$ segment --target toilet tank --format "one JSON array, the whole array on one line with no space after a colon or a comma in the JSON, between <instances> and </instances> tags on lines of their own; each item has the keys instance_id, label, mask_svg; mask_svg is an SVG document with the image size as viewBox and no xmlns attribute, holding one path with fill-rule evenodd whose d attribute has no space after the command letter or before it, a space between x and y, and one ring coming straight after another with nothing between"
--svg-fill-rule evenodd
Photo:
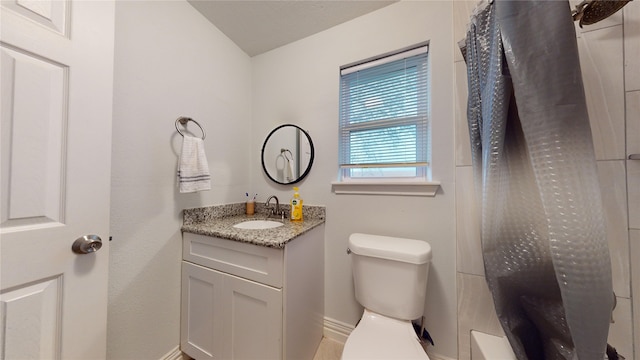
<instances>
[{"instance_id":1,"label":"toilet tank","mask_svg":"<svg viewBox=\"0 0 640 360\"><path fill-rule=\"evenodd\" d=\"M423 314L429 266L432 255L430 246L426 241L383 236L356 233L351 235L348 242L350 251L356 299L366 308L379 314L404 320L411 320L419 318Z\"/></svg>"}]
</instances>

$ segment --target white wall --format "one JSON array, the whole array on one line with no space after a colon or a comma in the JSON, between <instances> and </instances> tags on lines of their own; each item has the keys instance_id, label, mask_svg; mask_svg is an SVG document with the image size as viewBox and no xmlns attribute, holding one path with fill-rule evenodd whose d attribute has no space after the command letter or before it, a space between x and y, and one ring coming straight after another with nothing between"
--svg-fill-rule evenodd
<instances>
[{"instance_id":1,"label":"white wall","mask_svg":"<svg viewBox=\"0 0 640 360\"><path fill-rule=\"evenodd\" d=\"M453 358L457 357L456 311L454 178L453 69L452 3L447 1L403 1L304 39L253 58L253 124L251 161L254 174L252 183L260 201L264 201L268 195L276 194L282 202L288 202L293 192L290 187L273 184L260 170L260 149L270 130L283 123L295 123L309 132L315 145L316 157L310 174L299 186L305 204L327 205L325 262L325 316L354 326L363 311L354 298L349 258L346 254L347 238L353 231L426 240L431 244L434 256L429 278L426 309L427 327L436 342L434 353ZM335 195L330 188L337 175L339 66L421 42L429 39L432 92L433 180L440 181L443 187L435 198L392 196Z\"/></svg>"},{"instance_id":2,"label":"white wall","mask_svg":"<svg viewBox=\"0 0 640 360\"><path fill-rule=\"evenodd\" d=\"M116 5L112 191L110 276L108 322L108 359L158 359L177 347L179 342L180 274L182 209L200 206L241 201L249 187L251 174L248 138L251 130L251 66L249 57L185 1L117 1ZM197 120L207 131L206 150L212 175L212 191L194 194L178 194L175 183L177 161L182 139L173 127L177 116L189 116ZM190 123L187 127L199 135L197 127Z\"/></svg>"}]
</instances>

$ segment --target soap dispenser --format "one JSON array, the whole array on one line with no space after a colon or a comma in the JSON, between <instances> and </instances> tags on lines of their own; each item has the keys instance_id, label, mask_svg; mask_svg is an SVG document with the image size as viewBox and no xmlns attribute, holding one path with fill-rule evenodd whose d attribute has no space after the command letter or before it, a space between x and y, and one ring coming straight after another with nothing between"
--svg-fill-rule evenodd
<instances>
[{"instance_id":1,"label":"soap dispenser","mask_svg":"<svg viewBox=\"0 0 640 360\"><path fill-rule=\"evenodd\" d=\"M303 200L300 196L298 192L299 188L297 187L293 187L294 191L294 195L290 202L290 221L303 221Z\"/></svg>"}]
</instances>

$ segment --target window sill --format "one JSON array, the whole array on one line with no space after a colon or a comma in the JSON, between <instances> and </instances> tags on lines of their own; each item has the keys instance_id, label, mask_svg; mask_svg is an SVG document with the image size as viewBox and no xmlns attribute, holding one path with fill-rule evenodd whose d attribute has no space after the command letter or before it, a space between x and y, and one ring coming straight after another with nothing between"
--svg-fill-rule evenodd
<instances>
[{"instance_id":1,"label":"window sill","mask_svg":"<svg viewBox=\"0 0 640 360\"><path fill-rule=\"evenodd\" d=\"M440 182L398 182L372 181L367 182L359 181L346 181L344 182L332 182L332 190L335 194L342 195L385 195L408 196L416 196L435 197L440 187Z\"/></svg>"}]
</instances>

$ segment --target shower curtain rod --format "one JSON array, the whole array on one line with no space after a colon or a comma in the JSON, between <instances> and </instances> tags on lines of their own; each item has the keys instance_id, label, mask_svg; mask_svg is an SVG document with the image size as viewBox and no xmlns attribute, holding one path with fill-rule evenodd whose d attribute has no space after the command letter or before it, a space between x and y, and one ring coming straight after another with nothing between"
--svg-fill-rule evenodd
<instances>
[{"instance_id":1,"label":"shower curtain rod","mask_svg":"<svg viewBox=\"0 0 640 360\"><path fill-rule=\"evenodd\" d=\"M634 0L583 0L582 2L575 6L575 8L571 13L573 21L579 21L579 26L586 25L592 25L612 15L618 11L628 3ZM476 7L473 12L474 15L488 5L493 4L495 0L481 0Z\"/></svg>"},{"instance_id":2,"label":"shower curtain rod","mask_svg":"<svg viewBox=\"0 0 640 360\"><path fill-rule=\"evenodd\" d=\"M634 0L584 0L576 6L575 9L571 11L571 14L573 21L579 21L579 25L582 29L582 25L591 25L607 18L621 9L628 3ZM471 18L476 16L487 6L493 4L495 0L480 0L472 12ZM463 57L466 57L465 50L466 52L465 39L463 39L458 42L460 50L463 52ZM467 27L472 24L470 22Z\"/></svg>"}]
</instances>

